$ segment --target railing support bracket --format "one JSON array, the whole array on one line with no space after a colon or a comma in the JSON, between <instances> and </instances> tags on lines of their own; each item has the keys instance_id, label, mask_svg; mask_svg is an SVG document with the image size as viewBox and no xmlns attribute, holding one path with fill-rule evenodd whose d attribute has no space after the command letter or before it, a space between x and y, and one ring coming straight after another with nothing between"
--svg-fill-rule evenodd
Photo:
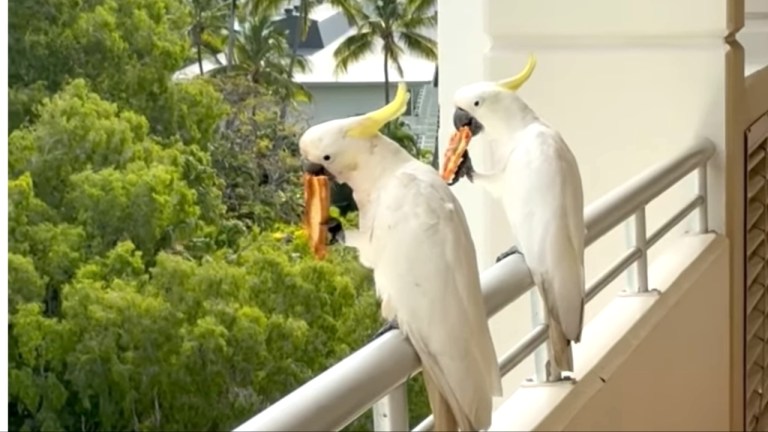
<instances>
[{"instance_id":1,"label":"railing support bracket","mask_svg":"<svg viewBox=\"0 0 768 432\"><path fill-rule=\"evenodd\" d=\"M616 295L619 297L658 297L663 293L655 288L647 291L641 292L637 292L622 290Z\"/></svg>"},{"instance_id":2,"label":"railing support bracket","mask_svg":"<svg viewBox=\"0 0 768 432\"><path fill-rule=\"evenodd\" d=\"M535 379L531 377L526 378L520 386L521 387L529 388L540 387L548 387L568 385L574 385L579 381L571 375L563 376L562 380L556 381L543 381L541 382L535 381Z\"/></svg>"}]
</instances>

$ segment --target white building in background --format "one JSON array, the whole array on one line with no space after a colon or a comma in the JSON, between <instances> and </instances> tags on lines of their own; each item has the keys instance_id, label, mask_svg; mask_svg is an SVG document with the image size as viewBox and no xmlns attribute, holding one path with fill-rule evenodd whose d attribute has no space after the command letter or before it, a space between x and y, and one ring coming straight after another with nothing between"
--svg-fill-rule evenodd
<instances>
[{"instance_id":1,"label":"white building in background","mask_svg":"<svg viewBox=\"0 0 768 432\"><path fill-rule=\"evenodd\" d=\"M310 125L333 119L361 114L380 107L384 101L384 59L378 44L372 53L348 68L347 72L339 75L334 74L335 63L333 52L342 41L355 32L341 12L325 2L314 9L310 17L310 25L306 40L300 41L298 52L307 58L311 67L309 72L295 75L295 80L305 86L313 96L313 102L307 105L303 114ZM437 65L433 62L406 53L400 61L405 76L400 77L392 65L388 68L392 97L398 81L402 80L406 82L411 92L411 107L403 118L410 126L424 148L434 148L437 130L437 94L435 84ZM288 32L289 43L292 43L298 17L298 6L285 8L275 19L276 24ZM183 68L174 75L174 79L188 79L199 75L199 64L195 62ZM223 53L218 56L219 63L209 59L204 60L203 69L206 73L227 63ZM436 29L428 29L422 33L435 38L437 33Z\"/></svg>"}]
</instances>

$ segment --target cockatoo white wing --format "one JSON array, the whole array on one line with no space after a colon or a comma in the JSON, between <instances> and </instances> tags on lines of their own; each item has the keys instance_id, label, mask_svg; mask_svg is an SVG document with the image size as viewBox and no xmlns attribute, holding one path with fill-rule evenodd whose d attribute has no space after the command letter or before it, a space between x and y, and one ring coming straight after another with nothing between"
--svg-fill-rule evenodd
<instances>
[{"instance_id":1,"label":"cockatoo white wing","mask_svg":"<svg viewBox=\"0 0 768 432\"><path fill-rule=\"evenodd\" d=\"M373 246L376 251L375 282L382 299L382 313L389 318L396 318L400 328L409 338L421 359L424 368L431 376L453 412L460 427L486 429L491 423L492 395L501 396L499 369L482 299L475 250L461 206L433 169L419 162L412 162L397 172L378 195L373 232Z\"/></svg>"},{"instance_id":2,"label":"cockatoo white wing","mask_svg":"<svg viewBox=\"0 0 768 432\"><path fill-rule=\"evenodd\" d=\"M583 193L581 179L576 159L559 134L545 125L538 123L529 126L516 137L518 143L510 158L505 175L505 182L512 195L504 204L511 216L520 249L536 283L545 290L550 313L554 313L568 340L579 341L582 327L585 294L584 289L583 259L585 230L583 212Z\"/></svg>"}]
</instances>

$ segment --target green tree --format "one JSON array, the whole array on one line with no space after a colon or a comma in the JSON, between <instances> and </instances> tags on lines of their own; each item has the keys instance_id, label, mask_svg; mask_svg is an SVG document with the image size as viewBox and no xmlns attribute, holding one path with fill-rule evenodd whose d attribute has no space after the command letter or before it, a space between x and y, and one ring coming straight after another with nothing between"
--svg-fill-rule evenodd
<instances>
[{"instance_id":1,"label":"green tree","mask_svg":"<svg viewBox=\"0 0 768 432\"><path fill-rule=\"evenodd\" d=\"M9 137L9 407L11 430L230 430L363 345L380 323L371 274L359 264L354 251L334 246L325 262L312 258L299 222L302 210L297 144L299 129L278 120L282 95L233 75L174 82L170 76L189 59L189 32L198 17L184 0L138 0L87 2L19 0L11 10L11 133ZM414 419L426 415L423 388L409 384ZM370 414L349 426L353 430L371 430Z\"/></svg>"},{"instance_id":2,"label":"green tree","mask_svg":"<svg viewBox=\"0 0 768 432\"><path fill-rule=\"evenodd\" d=\"M410 154L417 159L421 159L421 153L416 136L412 132L410 125L400 118L398 118L386 124L382 130L382 133L397 143Z\"/></svg>"},{"instance_id":3,"label":"green tree","mask_svg":"<svg viewBox=\"0 0 768 432\"><path fill-rule=\"evenodd\" d=\"M211 150L213 165L224 182L223 196L229 217L235 218L247 227L267 227L277 222L299 223L303 206L298 147L299 130L292 125L279 121L277 107L280 101L268 91L242 77L224 77L215 82L232 108L230 113L223 122L218 136L212 141Z\"/></svg>"},{"instance_id":4,"label":"green tree","mask_svg":"<svg viewBox=\"0 0 768 432\"><path fill-rule=\"evenodd\" d=\"M358 24L358 30L340 43L333 53L336 63L335 70L336 74L346 72L349 66L357 62L375 50L381 44L380 49L384 56L385 103L389 102L390 83L389 74L389 64L392 63L402 78L403 74L401 59L406 51L432 61L437 61L437 50L436 41L420 32L437 24L436 0L361 0L363 5L356 20Z\"/></svg>"},{"instance_id":5,"label":"green tree","mask_svg":"<svg viewBox=\"0 0 768 432\"><path fill-rule=\"evenodd\" d=\"M39 119L34 125L14 131L9 138L10 169L11 175L17 176L29 171L34 181L36 195L51 208L60 209L65 208L74 175L87 170L97 171L108 168L124 169L133 163L150 164L154 162L175 162L179 170L179 175L193 187L196 198L211 222L218 215L217 203L220 199L215 190L221 186L211 167L199 166L208 162L195 146L186 146L174 140L157 141L149 133L149 125L146 119L130 111L121 111L117 105L105 101L90 91L83 80L76 80L53 98L44 101L38 110ZM211 135L209 130L196 130L195 134L200 137ZM218 115L221 111L217 110L209 111L204 110L200 115ZM211 129L216 118L205 121Z\"/></svg>"},{"instance_id":6,"label":"green tree","mask_svg":"<svg viewBox=\"0 0 768 432\"><path fill-rule=\"evenodd\" d=\"M9 141L11 179L9 183L10 413L12 430L222 430L234 427L363 345L380 323L370 272L358 264L354 251L334 246L328 259L320 263L310 255L302 228L275 222L284 217L269 214L270 207L297 221L301 208L287 203L281 211L269 194L290 193L298 202L300 171L295 154L297 133L277 120L277 106L268 95L253 92L253 85L216 84L231 108L205 149L151 136L146 118L101 99L78 79L38 107L38 120L13 132ZM238 152L220 152L221 145L234 137L233 146L256 142L251 154L264 166L244 166L256 172L267 167L284 176L279 186L258 190L255 210L264 217L249 230L237 228L240 221L227 215L205 216L207 205L226 202L218 189L228 183L217 176L214 165ZM371 430L370 415L353 424L353 430Z\"/></svg>"},{"instance_id":7,"label":"green tree","mask_svg":"<svg viewBox=\"0 0 768 432\"><path fill-rule=\"evenodd\" d=\"M187 31L193 22L191 13L180 0L108 0L97 2L73 2L66 0L18 0L9 11L9 85L13 128L35 118L33 109L43 98L52 95L73 79L83 78L92 90L102 98L147 117L151 133L167 138L196 129L196 124L206 119L189 115L203 110L197 107L216 105L216 97L199 99L196 105L181 105L178 100L193 95L212 97L211 92L201 92L200 84L171 82L171 75L183 66L188 57ZM186 118L187 124L168 120Z\"/></svg>"}]
</instances>

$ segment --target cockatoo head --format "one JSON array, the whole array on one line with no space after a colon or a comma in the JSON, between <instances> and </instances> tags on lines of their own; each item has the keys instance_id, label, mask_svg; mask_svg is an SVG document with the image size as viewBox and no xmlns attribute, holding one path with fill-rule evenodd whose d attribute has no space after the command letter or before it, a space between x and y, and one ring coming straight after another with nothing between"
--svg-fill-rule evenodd
<instances>
[{"instance_id":1,"label":"cockatoo head","mask_svg":"<svg viewBox=\"0 0 768 432\"><path fill-rule=\"evenodd\" d=\"M351 175L359 169L367 170L377 164L385 163L380 157L378 161L374 151L377 147L393 144L399 150L399 146L383 135L379 131L384 125L400 116L406 110L409 97L406 85L400 82L394 99L390 103L383 107L363 115L333 120L316 125L305 131L299 141L303 170L310 175L325 175L343 182L348 182Z\"/></svg>"},{"instance_id":2,"label":"cockatoo head","mask_svg":"<svg viewBox=\"0 0 768 432\"><path fill-rule=\"evenodd\" d=\"M530 55L524 69L513 77L496 82L479 82L465 86L456 91L454 98L455 110L453 120L456 130L467 125L473 137L486 131L507 131L516 114L523 115L528 108L517 95L516 92L531 76L536 64L535 56Z\"/></svg>"}]
</instances>

